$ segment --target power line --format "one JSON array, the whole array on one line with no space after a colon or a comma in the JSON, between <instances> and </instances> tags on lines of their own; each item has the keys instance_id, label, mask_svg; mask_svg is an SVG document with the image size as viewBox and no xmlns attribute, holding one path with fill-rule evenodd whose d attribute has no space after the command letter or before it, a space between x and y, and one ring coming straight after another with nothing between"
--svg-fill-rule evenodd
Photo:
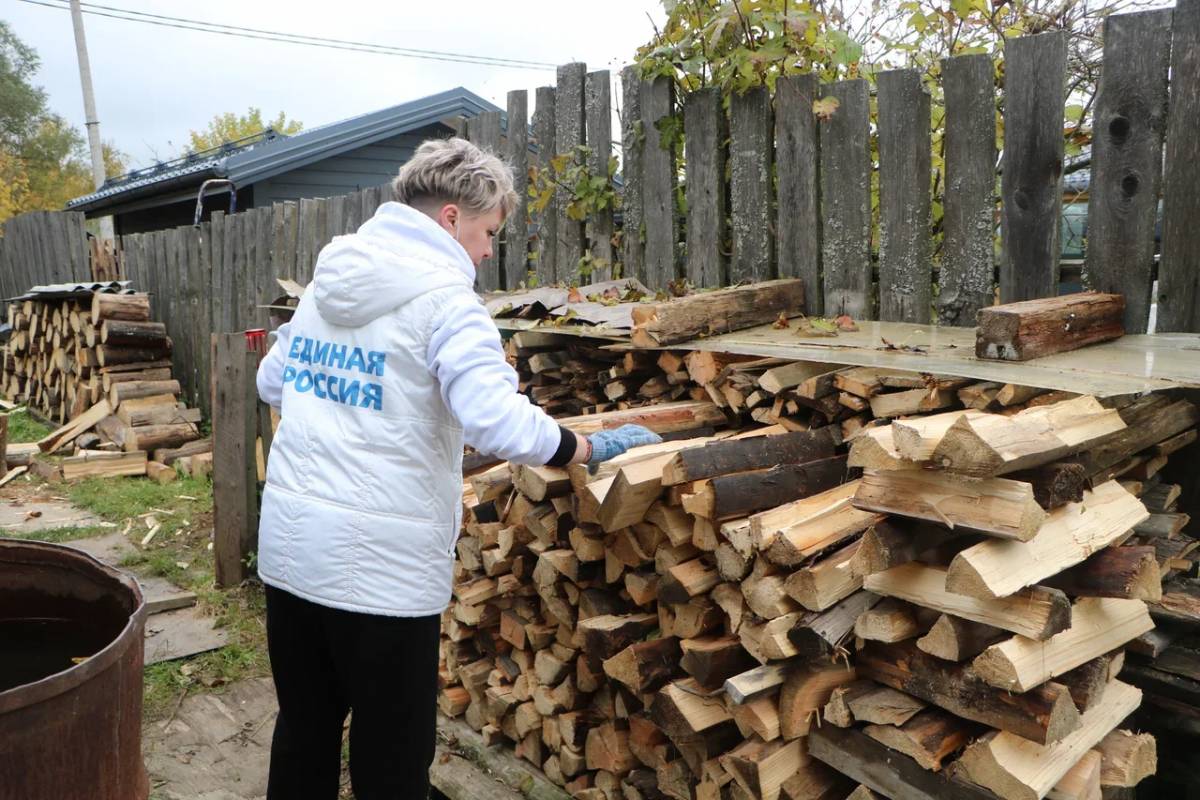
<instances>
[{"instance_id":1,"label":"power line","mask_svg":"<svg viewBox=\"0 0 1200 800\"><path fill-rule=\"evenodd\" d=\"M173 17L90 3L81 3L84 13L96 16L170 28L217 34L235 37L332 49L428 60L540 71L554 69L556 65L550 63L393 46L295 34ZM44 0L19 0L26 3L54 9L69 10L65 0L55 2Z\"/></svg>"}]
</instances>

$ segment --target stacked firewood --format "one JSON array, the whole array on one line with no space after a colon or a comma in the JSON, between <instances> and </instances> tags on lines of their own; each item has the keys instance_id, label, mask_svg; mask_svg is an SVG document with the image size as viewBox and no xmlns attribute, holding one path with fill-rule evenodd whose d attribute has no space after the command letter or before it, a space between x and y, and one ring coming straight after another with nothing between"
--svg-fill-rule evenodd
<instances>
[{"instance_id":1,"label":"stacked firewood","mask_svg":"<svg viewBox=\"0 0 1200 800\"><path fill-rule=\"evenodd\" d=\"M87 300L23 300L9 304L8 317L12 332L4 352L0 385L8 401L25 404L61 427L38 443L41 452L50 454L78 450L63 464L43 464L41 470L69 478L91 475L146 474L149 453L162 450L162 458L171 459L171 451L200 439L200 411L179 402L180 384L171 377L172 344L163 323L151 321L150 297L146 293L95 293ZM193 444L186 456L201 455L203 451Z\"/></svg>"},{"instance_id":2,"label":"stacked firewood","mask_svg":"<svg viewBox=\"0 0 1200 800\"><path fill-rule=\"evenodd\" d=\"M150 321L150 300L147 294L94 293L89 301L28 299L8 304L8 322L13 331L4 354L2 382L6 398L27 404L52 421L65 422L80 415L105 397L116 403L127 397L142 397L168 390L178 395L178 385L171 381L171 343L163 323Z\"/></svg>"},{"instance_id":3,"label":"stacked firewood","mask_svg":"<svg viewBox=\"0 0 1200 800\"><path fill-rule=\"evenodd\" d=\"M1125 654L1154 646L1151 615L1160 615L1163 577L1190 569L1191 540L1159 474L1166 458L1195 439L1196 407L1161 396L1105 401L933 376L692 354L682 357L683 370L714 402L686 402L583 416L565 423L588 431L633 420L685 438L633 450L596 470L495 466L477 474L464 486L465 530L457 546L455 598L444 619L441 707L539 767L577 798L845 798L859 782L891 797L1090 797L1090 785L1130 786L1153 769L1154 739L1117 730L1140 702L1139 679L1116 680ZM947 398L955 411L912 417ZM722 428L726 419L764 428Z\"/></svg>"},{"instance_id":4,"label":"stacked firewood","mask_svg":"<svg viewBox=\"0 0 1200 800\"><path fill-rule=\"evenodd\" d=\"M835 691L823 714L831 724L809 742L812 755L869 784L869 764L884 757L899 767L873 788L888 793L919 788L931 796L984 797L1028 798L1093 796L1100 786L1129 788L1154 771L1155 740L1117 729L1139 707L1141 680L1123 670L1126 647L1135 652L1154 637L1152 614L1163 598L1163 579L1192 565L1181 560L1197 543L1180 532L1187 517L1165 513L1160 498L1174 493L1157 478L1169 455L1193 440L1198 411L1189 401L1152 396L1100 404L1088 396L1035 407L1008 416L969 410L904 420L864 432L851 446L849 463L866 469L850 503L857 509L887 515L865 535L849 569L879 601L855 621L857 681ZM897 750L912 760L895 760Z\"/></svg>"}]
</instances>

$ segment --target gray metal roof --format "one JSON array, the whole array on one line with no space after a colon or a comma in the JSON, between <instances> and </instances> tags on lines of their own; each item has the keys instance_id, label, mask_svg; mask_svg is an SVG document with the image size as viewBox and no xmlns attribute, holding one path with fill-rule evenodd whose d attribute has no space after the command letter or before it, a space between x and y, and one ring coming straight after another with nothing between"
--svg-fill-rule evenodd
<instances>
[{"instance_id":1,"label":"gray metal roof","mask_svg":"<svg viewBox=\"0 0 1200 800\"><path fill-rule=\"evenodd\" d=\"M208 178L227 178L240 187L351 150L456 116L473 117L484 111L500 111L497 107L463 87L457 87L434 95L314 128L289 136L273 134L254 138L245 144L218 148L109 180L96 192L68 201L67 209L88 212L183 185L196 185Z\"/></svg>"}]
</instances>

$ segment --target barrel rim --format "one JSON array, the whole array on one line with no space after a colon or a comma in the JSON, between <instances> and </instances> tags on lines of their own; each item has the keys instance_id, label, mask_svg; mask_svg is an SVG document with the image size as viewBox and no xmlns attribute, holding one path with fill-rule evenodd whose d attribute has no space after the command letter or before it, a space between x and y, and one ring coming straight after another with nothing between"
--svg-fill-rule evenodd
<instances>
[{"instance_id":1,"label":"barrel rim","mask_svg":"<svg viewBox=\"0 0 1200 800\"><path fill-rule=\"evenodd\" d=\"M0 562L47 563L54 566L111 580L132 592L136 604L123 629L100 651L83 662L33 682L0 692L0 714L9 713L71 691L109 669L124 655L131 644L141 647L145 620L147 615L145 599L138 583L132 576L98 560L89 553L69 545L0 537Z\"/></svg>"}]
</instances>

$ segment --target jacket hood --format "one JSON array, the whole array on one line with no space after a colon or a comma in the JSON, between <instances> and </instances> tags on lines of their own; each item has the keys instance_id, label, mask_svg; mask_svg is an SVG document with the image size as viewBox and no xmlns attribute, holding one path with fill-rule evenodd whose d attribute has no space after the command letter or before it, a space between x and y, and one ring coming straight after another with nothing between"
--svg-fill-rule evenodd
<instances>
[{"instance_id":1,"label":"jacket hood","mask_svg":"<svg viewBox=\"0 0 1200 800\"><path fill-rule=\"evenodd\" d=\"M336 237L320 251L315 268L312 289L317 310L328 323L348 327L362 326L428 292L454 286L473 287L475 269L463 247L433 220L416 209L396 202L386 202L355 234Z\"/></svg>"}]
</instances>

